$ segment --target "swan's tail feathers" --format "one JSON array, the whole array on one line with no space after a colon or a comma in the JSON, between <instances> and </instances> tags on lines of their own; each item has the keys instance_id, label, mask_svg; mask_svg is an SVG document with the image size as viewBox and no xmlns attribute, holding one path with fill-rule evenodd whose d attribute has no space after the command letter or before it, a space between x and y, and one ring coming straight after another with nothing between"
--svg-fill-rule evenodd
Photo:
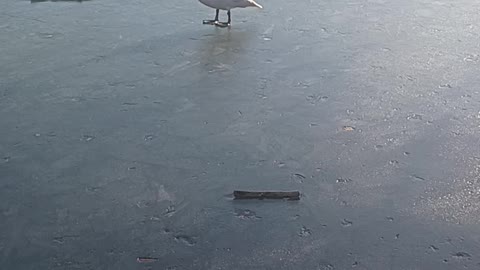
<instances>
[{"instance_id":1,"label":"swan's tail feathers","mask_svg":"<svg viewBox=\"0 0 480 270\"><path fill-rule=\"evenodd\" d=\"M251 5L252 6L262 9L263 7L259 4L257 3L253 0L248 0Z\"/></svg>"}]
</instances>

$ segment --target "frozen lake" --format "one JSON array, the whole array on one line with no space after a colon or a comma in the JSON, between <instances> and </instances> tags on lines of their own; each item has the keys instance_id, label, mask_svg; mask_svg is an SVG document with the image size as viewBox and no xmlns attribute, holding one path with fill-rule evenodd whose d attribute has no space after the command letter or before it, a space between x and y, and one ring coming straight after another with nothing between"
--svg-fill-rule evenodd
<instances>
[{"instance_id":1,"label":"frozen lake","mask_svg":"<svg viewBox=\"0 0 480 270\"><path fill-rule=\"evenodd\" d=\"M39 1L1 0L0 7L0 269L240 269L479 269L480 259L480 2L473 0L352 0L258 1L265 9L232 10L232 28L223 29L201 24L203 19L212 19L215 12L194 0L172 1L150 0ZM301 201L233 201L230 195L234 189L259 190L300 190ZM137 262L137 257L157 258L152 262Z\"/></svg>"}]
</instances>

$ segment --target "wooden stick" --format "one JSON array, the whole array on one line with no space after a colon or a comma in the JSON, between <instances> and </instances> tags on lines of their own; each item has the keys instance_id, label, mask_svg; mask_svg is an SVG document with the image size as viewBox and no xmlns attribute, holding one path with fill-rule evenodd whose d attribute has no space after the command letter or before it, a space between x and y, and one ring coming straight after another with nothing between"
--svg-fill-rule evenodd
<instances>
[{"instance_id":1,"label":"wooden stick","mask_svg":"<svg viewBox=\"0 0 480 270\"><path fill-rule=\"evenodd\" d=\"M299 200L300 198L300 192L298 191L284 192L279 191L267 192L268 191L264 192L242 191L234 191L233 194L235 199L261 199L259 200L268 199L278 199Z\"/></svg>"},{"instance_id":2,"label":"wooden stick","mask_svg":"<svg viewBox=\"0 0 480 270\"><path fill-rule=\"evenodd\" d=\"M158 261L159 260L158 258L150 257L137 257L137 262L140 263L153 263Z\"/></svg>"}]
</instances>

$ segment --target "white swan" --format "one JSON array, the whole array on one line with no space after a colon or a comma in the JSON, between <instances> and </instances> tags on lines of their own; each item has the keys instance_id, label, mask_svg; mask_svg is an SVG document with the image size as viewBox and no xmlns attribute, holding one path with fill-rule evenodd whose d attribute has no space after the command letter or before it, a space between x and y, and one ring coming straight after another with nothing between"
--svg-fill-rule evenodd
<instances>
[{"instance_id":1,"label":"white swan","mask_svg":"<svg viewBox=\"0 0 480 270\"><path fill-rule=\"evenodd\" d=\"M221 27L225 27L230 26L231 22L231 14L230 10L234 8L242 8L251 7L264 8L253 0L199 0L200 2L209 7L216 9L216 15L214 20L204 20L203 23L208 24L215 25ZM228 20L227 22L219 22L219 10L227 10Z\"/></svg>"}]
</instances>

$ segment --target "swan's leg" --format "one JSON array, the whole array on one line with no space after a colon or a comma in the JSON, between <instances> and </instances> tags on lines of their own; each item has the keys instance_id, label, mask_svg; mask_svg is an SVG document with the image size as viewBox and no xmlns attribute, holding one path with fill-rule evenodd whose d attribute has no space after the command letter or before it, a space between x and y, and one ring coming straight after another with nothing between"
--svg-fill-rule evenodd
<instances>
[{"instance_id":1,"label":"swan's leg","mask_svg":"<svg viewBox=\"0 0 480 270\"><path fill-rule=\"evenodd\" d=\"M228 21L226 22L218 22L218 20L215 24L216 26L221 27L229 27L231 24L231 12L229 9L227 12L228 17Z\"/></svg>"},{"instance_id":2,"label":"swan's leg","mask_svg":"<svg viewBox=\"0 0 480 270\"><path fill-rule=\"evenodd\" d=\"M203 24L216 25L218 23L219 17L219 9L216 9L216 15L214 20L205 20L204 19Z\"/></svg>"}]
</instances>

